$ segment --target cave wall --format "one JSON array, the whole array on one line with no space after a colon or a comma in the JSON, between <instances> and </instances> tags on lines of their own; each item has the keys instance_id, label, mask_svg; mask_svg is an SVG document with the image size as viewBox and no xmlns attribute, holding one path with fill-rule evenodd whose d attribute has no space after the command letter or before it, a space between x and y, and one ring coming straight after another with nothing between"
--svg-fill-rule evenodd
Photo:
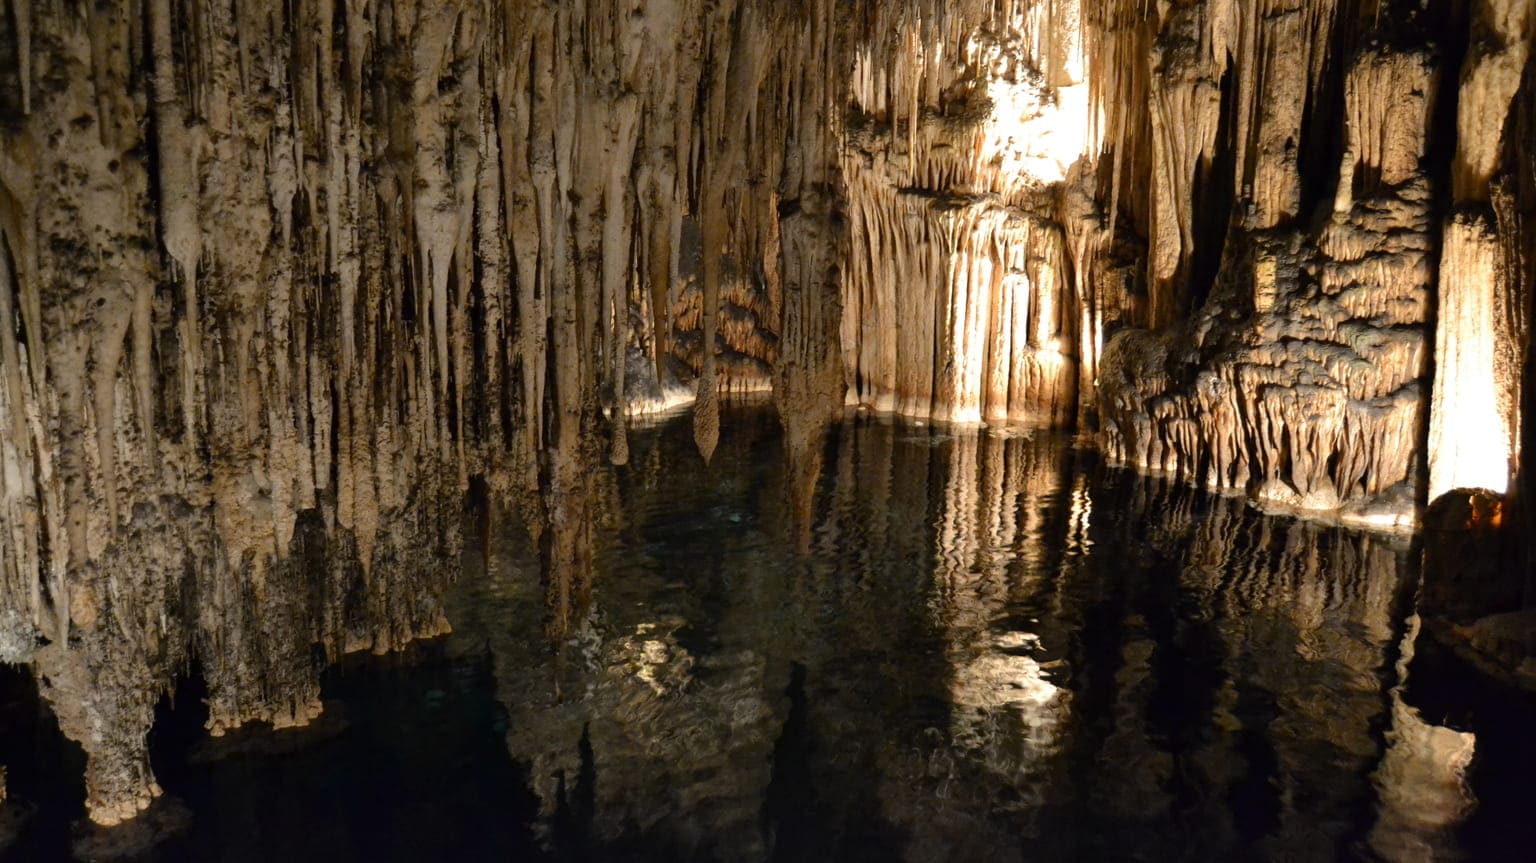
<instances>
[{"instance_id":1,"label":"cave wall","mask_svg":"<svg viewBox=\"0 0 1536 863\"><path fill-rule=\"evenodd\" d=\"M110 7L46 0L8 0L0 31L0 660L33 663L65 731L88 750L90 816L110 824L141 810L157 792L143 744L156 702L192 666L208 678L211 732L251 722L304 723L320 709L309 649L385 651L446 628L439 598L457 570L462 501L472 476L525 520L540 543L549 635L558 638L590 589L596 465L627 462L630 417L692 400L697 447L707 461L718 439L722 394L772 388L785 428L795 516L807 538L826 425L846 404L953 422L1024 422L1097 429L1110 460L1373 526L1406 527L1429 495L1465 485L1522 490L1533 224L1531 8L1525 0L1420 3L1407 0L1038 0L499 2L154 0Z\"/></svg>"},{"instance_id":2,"label":"cave wall","mask_svg":"<svg viewBox=\"0 0 1536 863\"><path fill-rule=\"evenodd\" d=\"M1148 241L1146 328L1127 332L1107 347L1101 399L1106 452L1117 461L1213 487L1240 489L1263 501L1377 527L1412 526L1419 505L1457 487L1505 490L1518 468L1522 373L1528 350L1530 284L1516 263L1533 198L1520 187L1513 96L1529 74L1530 4L1497 0L1470 4L1330 3L1174 4L1164 13L1121 15L1116 40L1139 27L1155 58L1144 73L1134 66L1104 79L1125 93L1157 93L1150 117L1110 121L1108 196ZM1141 177L1152 184L1150 205L1134 195ZM1214 207L1207 231L1189 230Z\"/></svg>"}]
</instances>

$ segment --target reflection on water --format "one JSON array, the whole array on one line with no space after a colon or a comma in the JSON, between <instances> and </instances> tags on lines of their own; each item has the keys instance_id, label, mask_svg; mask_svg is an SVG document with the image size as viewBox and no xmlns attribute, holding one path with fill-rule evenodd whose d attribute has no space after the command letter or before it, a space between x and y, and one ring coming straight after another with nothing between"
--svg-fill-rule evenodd
<instances>
[{"instance_id":1,"label":"reflection on water","mask_svg":"<svg viewBox=\"0 0 1536 863\"><path fill-rule=\"evenodd\" d=\"M1255 513L1240 502L1098 468L1058 436L940 431L863 419L832 430L813 501L796 481L772 422L734 418L706 470L681 425L634 436L630 467L615 470L611 497L596 503L595 591L554 651L525 637L537 624L537 564L511 528L449 606L458 635L490 643L498 696L509 712L508 752L527 766L540 809L535 828L547 850L666 859L1210 859L1248 853L1269 859L1324 859L1366 851L1385 783L1419 782L1419 773L1380 774L1411 586L1402 543ZM1434 849L1451 840L1430 830L1418 847ZM811 507L809 536L796 512Z\"/></svg>"},{"instance_id":2,"label":"reflection on water","mask_svg":"<svg viewBox=\"0 0 1536 863\"><path fill-rule=\"evenodd\" d=\"M1239 501L1106 469L1058 435L942 430L860 417L787 447L770 412L728 412L710 466L703 465L686 420L632 433L627 466L588 460L548 495L538 519L493 511L470 520L464 575L445 603L454 632L398 661L327 672L321 686L333 727L288 754L243 750L198 755L195 708L177 707L161 725L157 773L191 819L145 859L429 860L510 859L805 860L1432 859L1456 854L1458 822L1473 808L1462 775L1480 740L1432 725L1402 698L1414 638L1412 553L1403 543L1256 513ZM312 834L319 846L279 839Z\"/></svg>"}]
</instances>

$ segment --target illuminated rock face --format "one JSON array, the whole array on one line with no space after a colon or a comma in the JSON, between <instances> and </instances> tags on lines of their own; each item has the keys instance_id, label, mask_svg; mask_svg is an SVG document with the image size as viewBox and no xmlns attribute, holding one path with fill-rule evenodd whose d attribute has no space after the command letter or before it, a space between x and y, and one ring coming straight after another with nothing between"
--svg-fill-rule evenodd
<instances>
[{"instance_id":1,"label":"illuminated rock face","mask_svg":"<svg viewBox=\"0 0 1536 863\"><path fill-rule=\"evenodd\" d=\"M845 36L826 1L792 12L757 3L205 3L200 0L153 0L84 14L9 3L0 38L0 488L4 659L34 662L65 730L88 750L91 817L112 824L140 810L157 792L143 747L154 703L194 658L208 674L212 732L253 720L302 724L319 709L310 648L387 650L446 626L435 603L458 567L460 505L471 474L553 537L551 604L580 595L580 554L593 519L577 502L593 459L625 460L624 406L652 404L691 364L708 406L716 391L766 384L780 354L795 362L796 416L840 405L835 342L840 241L835 152L820 121L843 89L835 70Z\"/></svg>"},{"instance_id":2,"label":"illuminated rock face","mask_svg":"<svg viewBox=\"0 0 1536 863\"><path fill-rule=\"evenodd\" d=\"M0 24L0 659L35 663L65 730L88 748L92 818L121 821L156 793L142 744L156 699L191 659L208 669L213 732L254 720L301 724L318 709L307 648L386 650L445 626L434 602L457 568L459 503L473 475L548 538L546 599L557 627L586 587L592 466L628 461L627 415L695 398L695 439L707 460L719 436L719 394L772 386L791 444L801 520L809 519L826 423L845 402L941 420L1102 425L1105 452L1119 462L1375 525L1405 525L1428 494L1468 484L1502 490L1520 470L1533 239L1533 117L1530 4L1336 0L976 0L782 4L748 0L205 3L201 0L151 0L87 15L13 1Z\"/></svg>"},{"instance_id":3,"label":"illuminated rock face","mask_svg":"<svg viewBox=\"0 0 1536 863\"><path fill-rule=\"evenodd\" d=\"M1530 3L1513 0L1483 0L1473 6L1469 51L1460 73L1456 145L1452 168L1453 214L1445 221L1441 255L1434 397L1429 434L1429 501L1457 488L1487 489L1503 495L1519 465L1523 368L1529 343L1531 239L1529 205L1519 203L1520 165L1505 168L1506 124L1522 122L1512 108L1523 70L1529 65L1536 17ZM1524 171L1527 185L1532 172L1528 161ZM1521 140L1518 124L1512 138Z\"/></svg>"},{"instance_id":4,"label":"illuminated rock face","mask_svg":"<svg viewBox=\"0 0 1536 863\"><path fill-rule=\"evenodd\" d=\"M1106 453L1119 462L1213 487L1242 489L1262 501L1378 527L1410 527L1425 500L1462 484L1503 490L1518 465L1521 388L1529 315L1529 169L1510 146L1524 117L1518 97L1530 58L1529 4L1490 0L1473 5L1276 0L1264 3L1001 3L985 21L897 12L876 23L899 38L866 46L855 55L842 157L851 232L841 339L850 401L878 410L957 421L1101 422ZM1440 228L1448 192L1459 212Z\"/></svg>"},{"instance_id":5,"label":"illuminated rock face","mask_svg":"<svg viewBox=\"0 0 1536 863\"><path fill-rule=\"evenodd\" d=\"M1205 204L1236 209L1231 226L1219 221L1193 243L1215 249L1206 302L1188 319L1190 280L1202 277L1192 263L1188 230L1152 232L1149 331L1125 333L1107 348L1101 386L1106 451L1116 460L1220 488L1240 488L1268 501L1384 525L1411 523L1418 479L1428 316L1433 285L1430 189L1418 167L1425 153L1436 73L1428 55L1376 45L1359 37L1363 25L1331 3L1280 4L1272 18L1234 23L1212 7L1193 24L1178 17L1141 24L1169 59L1145 86L1154 91L1195 75L1188 65L1211 62L1175 50L1185 42L1240 38L1239 56L1256 57L1254 64L1205 70L1201 82L1224 74L1235 99L1205 98L1203 115L1176 121L1204 132L1195 154L1173 159L1171 220L1155 205L1153 222L1188 224L1199 202L1179 189L1194 176L1208 189L1227 183L1235 199ZM1298 147L1328 148L1318 129L1343 126L1343 156L1312 190L1305 189ZM1319 49L1295 50L1304 33L1361 47L1333 60L1332 82ZM1149 171L1162 198L1166 159L1153 146Z\"/></svg>"},{"instance_id":6,"label":"illuminated rock face","mask_svg":"<svg viewBox=\"0 0 1536 863\"><path fill-rule=\"evenodd\" d=\"M1155 197L1163 194L1166 161L1176 167L1168 183L1177 193L1190 165L1206 187L1221 183L1211 172L1230 165L1236 213L1230 225L1194 239L1220 250L1205 303L1188 316L1189 296L1160 297L1166 274L1200 273L1161 249L1188 245L1170 231L1152 230L1148 284L1151 331L1127 333L1107 348L1102 383L1105 450L1116 460L1216 487L1240 488L1263 500L1376 526L1411 526L1420 505L1454 487L1472 486L1504 491L1518 463L1519 408L1529 311L1515 212L1530 211L1513 190L1530 170L1507 154L1509 135L1521 121L1511 102L1525 72L1531 39L1528 4L1488 0L1465 10L1382 7L1394 20L1388 29L1367 15L1374 4L1273 2L1260 23L1227 19L1212 2L1189 25L1188 10L1141 19L1148 38L1165 53L1145 88L1154 92L1193 75L1188 66L1212 61L1175 52L1189 38L1216 45L1241 30L1236 56L1255 56L1258 63L1219 69L1231 90L1227 102L1205 102L1214 119L1185 120L1193 129L1227 128L1231 131L1202 139L1197 158L1163 160L1156 145L1139 157L1132 142L1124 159L1149 160ZM1456 134L1432 127L1446 99L1458 105ZM1465 32L1472 35L1460 71L1443 60ZM1450 192L1459 210L1440 230L1441 196ZM1187 225L1191 196L1174 194L1178 224ZM1508 213L1501 221L1487 204L1492 195ZM1155 201L1147 224L1167 222ZM1161 141L1155 111L1150 134Z\"/></svg>"},{"instance_id":7,"label":"illuminated rock face","mask_svg":"<svg viewBox=\"0 0 1536 863\"><path fill-rule=\"evenodd\" d=\"M844 158L852 244L843 291L843 346L851 399L876 410L961 422L1028 421L1058 426L1070 424L1076 409L1079 330L1065 233L1055 219L1055 198L1070 169L1087 154L1090 126L1079 8L1075 3L1001 4L999 15L981 27L959 16L895 19L897 41L863 50L855 57Z\"/></svg>"}]
</instances>

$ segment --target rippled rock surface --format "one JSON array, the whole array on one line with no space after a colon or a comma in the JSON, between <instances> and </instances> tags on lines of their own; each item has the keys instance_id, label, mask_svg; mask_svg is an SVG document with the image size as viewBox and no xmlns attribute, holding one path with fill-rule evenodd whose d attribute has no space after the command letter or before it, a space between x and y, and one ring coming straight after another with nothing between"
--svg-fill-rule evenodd
<instances>
[{"instance_id":1,"label":"rippled rock surface","mask_svg":"<svg viewBox=\"0 0 1536 863\"><path fill-rule=\"evenodd\" d=\"M453 632L395 657L353 658L318 675L331 726L322 733L249 729L214 741L202 736L198 691L161 705L149 753L168 797L191 814L137 859L477 860L482 859L762 860L1397 859L1455 856L1480 823L1482 809L1508 812L1511 790L1478 786L1484 741L1413 708L1416 558L1404 541L1260 513L1242 501L1109 468L1059 434L910 425L860 416L831 426L819 447L820 480L808 486L795 466L816 458L791 449L769 410L731 409L709 467L701 461L686 418L634 433L628 466L591 468L583 485L584 547L573 555L551 527L532 540L514 514L482 510L465 525L465 571L443 601ZM22 860L104 847L69 822L84 814L68 748L42 712L15 703L0 716L13 798L36 808L11 841ZM550 580L585 586L551 599Z\"/></svg>"}]
</instances>

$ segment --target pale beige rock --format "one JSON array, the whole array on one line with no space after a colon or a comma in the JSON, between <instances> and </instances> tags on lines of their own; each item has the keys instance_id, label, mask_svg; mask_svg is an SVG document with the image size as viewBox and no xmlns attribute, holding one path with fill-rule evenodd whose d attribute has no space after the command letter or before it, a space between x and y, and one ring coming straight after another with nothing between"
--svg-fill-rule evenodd
<instances>
[{"instance_id":1,"label":"pale beige rock","mask_svg":"<svg viewBox=\"0 0 1536 863\"><path fill-rule=\"evenodd\" d=\"M1531 55L1533 34L1536 30L1536 10L1528 0L1480 0L1473 5L1470 45L1461 72L1457 110L1456 153L1453 168L1453 193L1457 202L1488 201L1491 181L1499 168L1511 104Z\"/></svg>"},{"instance_id":2,"label":"pale beige rock","mask_svg":"<svg viewBox=\"0 0 1536 863\"><path fill-rule=\"evenodd\" d=\"M965 423L1016 421L1068 425L1076 410L1078 322L1063 233L1049 214L1054 208L1052 184L1062 182L1088 149L1088 94L1083 72L1081 11L1076 4L1018 3L990 21L967 19L963 12L943 18L947 27L925 27L919 17L898 24L898 46L867 46L856 57L851 98L856 113L843 150L852 243L843 289L843 350L851 401L877 410Z\"/></svg>"},{"instance_id":3,"label":"pale beige rock","mask_svg":"<svg viewBox=\"0 0 1536 863\"><path fill-rule=\"evenodd\" d=\"M1495 295L1500 249L1488 217L1463 213L1446 224L1441 253L1435 353L1436 362L1428 443L1429 500L1456 488L1486 489L1501 494L1506 491L1512 470L1513 431L1506 422L1515 390L1508 378L1493 375L1496 342Z\"/></svg>"},{"instance_id":4,"label":"pale beige rock","mask_svg":"<svg viewBox=\"0 0 1536 863\"><path fill-rule=\"evenodd\" d=\"M1512 101L1530 57L1534 14L1530 3L1484 0L1472 9L1471 42L1460 78L1455 156L1452 167L1452 190L1458 210L1445 222L1440 259L1434 378L1428 440L1428 499L1432 501L1455 488L1477 488L1505 494L1518 469L1523 356L1527 345L1530 286L1520 286L1518 205L1506 185L1495 186L1493 179L1503 159ZM1486 205L1497 198L1497 212Z\"/></svg>"}]
</instances>

